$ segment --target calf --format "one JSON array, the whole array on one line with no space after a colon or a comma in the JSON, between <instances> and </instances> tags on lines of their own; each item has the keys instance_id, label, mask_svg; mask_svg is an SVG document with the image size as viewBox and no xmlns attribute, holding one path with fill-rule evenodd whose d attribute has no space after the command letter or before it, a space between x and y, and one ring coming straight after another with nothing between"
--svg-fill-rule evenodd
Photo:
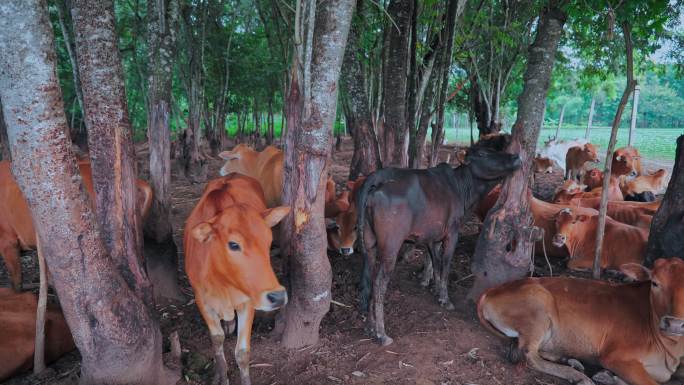
<instances>
[{"instance_id":1,"label":"calf","mask_svg":"<svg viewBox=\"0 0 684 385\"><path fill-rule=\"evenodd\" d=\"M667 260L659 259L652 271L638 264L623 265L621 271L638 282L616 285L601 281L562 277L546 278L529 278L504 284L486 291L479 299L477 308L480 321L484 327L499 337L512 340L510 359L517 361L524 356L533 369L564 379L574 384L589 385L593 383L585 374L571 367L558 363L573 358L588 364L599 365L616 374L620 380L633 385L655 385L669 381L673 376L681 376L682 370L676 370L684 358L684 282L684 262L677 259Z\"/></svg>"},{"instance_id":2,"label":"calf","mask_svg":"<svg viewBox=\"0 0 684 385\"><path fill-rule=\"evenodd\" d=\"M589 170L585 173L583 177L582 182L586 187L588 192L596 188L601 188L603 184L603 172L596 168L594 168Z\"/></svg>"},{"instance_id":3,"label":"calf","mask_svg":"<svg viewBox=\"0 0 684 385\"><path fill-rule=\"evenodd\" d=\"M602 187L595 188L590 191L585 191L586 187L585 185L573 185L567 188L566 183L556 191L553 199L554 203L563 204L574 205L574 202L580 199L593 198L597 197L600 198L602 193ZM618 177L611 176L608 193L608 201L621 201L625 199L620 188Z\"/></svg>"},{"instance_id":4,"label":"calf","mask_svg":"<svg viewBox=\"0 0 684 385\"><path fill-rule=\"evenodd\" d=\"M565 166L566 156L569 148L576 146L582 146L589 142L585 139L567 140L559 140L553 139L546 142L539 151L539 156L542 157L551 159L559 167L565 171Z\"/></svg>"},{"instance_id":5,"label":"calf","mask_svg":"<svg viewBox=\"0 0 684 385\"><path fill-rule=\"evenodd\" d=\"M519 156L488 148L489 141L470 147L466 154L462 165L454 169L445 164L426 169L405 169L389 168L376 171L365 180L357 196L358 217L357 221L358 237L361 242L361 251L364 258L364 272L362 280L361 306L363 310L367 309L370 301L368 324L371 333L384 345L390 344L393 340L385 334L383 302L388 283L401 247L406 239L426 247L430 253L434 267L435 285L440 304L448 308L454 308L448 298L447 283L451 260L458 238L458 229L465 212L469 210L503 178L520 167L521 163ZM440 256L434 254L435 246L442 243Z\"/></svg>"},{"instance_id":6,"label":"calf","mask_svg":"<svg viewBox=\"0 0 684 385\"><path fill-rule=\"evenodd\" d=\"M660 193L665 189L667 181L667 171L664 169L660 169L652 174L639 176L632 179L622 178L620 184L625 200L641 201L645 201L644 199L648 199L647 201L651 201L655 200L655 195Z\"/></svg>"},{"instance_id":7,"label":"calf","mask_svg":"<svg viewBox=\"0 0 684 385\"><path fill-rule=\"evenodd\" d=\"M553 244L557 247L566 246L570 255L569 268L575 270L592 269L596 244L596 235L598 223L598 215L578 214L575 209L565 208L559 212L556 218L556 232L553 238ZM606 216L605 231L601 252L601 261L600 265L602 269L618 269L623 263L642 263L645 256L646 245L648 240L648 230L619 222Z\"/></svg>"},{"instance_id":8,"label":"calf","mask_svg":"<svg viewBox=\"0 0 684 385\"><path fill-rule=\"evenodd\" d=\"M641 157L639 152L635 147L627 146L618 149L614 151L611 163L611 174L618 177L624 175L631 177L642 175Z\"/></svg>"},{"instance_id":9,"label":"calf","mask_svg":"<svg viewBox=\"0 0 684 385\"><path fill-rule=\"evenodd\" d=\"M565 179L575 179L580 180L584 172L584 164L587 162L598 162L597 148L592 143L587 143L582 146L575 146L568 149L565 160L566 167L565 172Z\"/></svg>"},{"instance_id":10,"label":"calf","mask_svg":"<svg viewBox=\"0 0 684 385\"><path fill-rule=\"evenodd\" d=\"M280 205L283 182L283 152L275 147L271 146L266 147L263 151L259 152L244 144L240 144L229 151L220 152L219 156L226 161L220 170L220 175L224 176L234 172L255 178L260 184L265 196L267 207L275 207Z\"/></svg>"},{"instance_id":11,"label":"calf","mask_svg":"<svg viewBox=\"0 0 684 385\"><path fill-rule=\"evenodd\" d=\"M366 178L362 176L353 181L350 181L346 184L350 191L350 205L348 210L341 212L336 218L338 244L340 254L345 255L351 255L354 251L354 247L357 237L357 211L356 196L363 183Z\"/></svg>"},{"instance_id":12,"label":"calf","mask_svg":"<svg viewBox=\"0 0 684 385\"><path fill-rule=\"evenodd\" d=\"M33 365L35 343L37 298L35 294L29 293L16 293L12 290L7 288L0 288L0 381L3 381L20 372L30 369ZM46 364L54 361L63 355L75 349L71 333L61 311L58 306L48 303L45 318L45 356Z\"/></svg>"},{"instance_id":13,"label":"calf","mask_svg":"<svg viewBox=\"0 0 684 385\"><path fill-rule=\"evenodd\" d=\"M250 336L255 310L273 311L287 304L287 294L283 286L279 284L271 266L269 253L272 240L271 227L275 226L290 211L289 207L266 208L264 196L258 180L235 173L209 181L203 194L187 220L184 233L185 267L199 310L209 329L216 361L215 384L228 385L227 366L223 346L225 337L221 322L233 320L237 311L238 325L238 335L235 353L243 385L250 385L249 368Z\"/></svg>"},{"instance_id":14,"label":"calf","mask_svg":"<svg viewBox=\"0 0 684 385\"><path fill-rule=\"evenodd\" d=\"M553 172L553 160L538 156L534 158L533 164L533 168L535 173L545 173L549 174Z\"/></svg>"},{"instance_id":15,"label":"calf","mask_svg":"<svg viewBox=\"0 0 684 385\"><path fill-rule=\"evenodd\" d=\"M9 161L0 161L0 214L0 251L8 271L14 289L20 292L22 283L22 274L20 260L20 250L31 250L36 248L36 239L34 225L29 207L11 171L11 165ZM149 184L141 179L136 180L138 210L143 221L148 215L153 200L153 192ZM90 195L93 205L96 200L92 179L92 172L89 160L83 159L78 161L78 166L86 192Z\"/></svg>"}]
</instances>

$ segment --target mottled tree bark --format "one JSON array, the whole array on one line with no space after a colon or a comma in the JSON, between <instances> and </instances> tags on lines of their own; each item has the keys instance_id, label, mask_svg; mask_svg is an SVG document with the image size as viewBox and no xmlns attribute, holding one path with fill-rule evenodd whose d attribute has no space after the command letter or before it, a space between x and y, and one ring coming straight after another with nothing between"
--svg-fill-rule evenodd
<instances>
[{"instance_id":1,"label":"mottled tree bark","mask_svg":"<svg viewBox=\"0 0 684 385\"><path fill-rule=\"evenodd\" d=\"M179 298L180 294L178 286L178 263L177 248L173 238L173 231L170 218L171 203L170 198L171 168L170 143L170 111L173 62L178 13L178 0L148 0L148 75L148 138L150 162L150 179L154 194L151 210L144 228L145 240L145 260L156 297Z\"/></svg>"},{"instance_id":2,"label":"mottled tree bark","mask_svg":"<svg viewBox=\"0 0 684 385\"><path fill-rule=\"evenodd\" d=\"M684 134L677 139L677 146L674 165L670 181L661 204L652 221L646 255L646 264L651 266L656 259L676 257L684 258L684 243L681 238L683 234L684 226Z\"/></svg>"},{"instance_id":3,"label":"mottled tree bark","mask_svg":"<svg viewBox=\"0 0 684 385\"><path fill-rule=\"evenodd\" d=\"M408 163L407 145L408 147L407 102L409 43L414 0L392 0L388 7L387 12L394 22L389 24L387 32L389 41L385 66L383 88L383 111L385 119L384 128L383 166L407 167Z\"/></svg>"},{"instance_id":4,"label":"mottled tree bark","mask_svg":"<svg viewBox=\"0 0 684 385\"><path fill-rule=\"evenodd\" d=\"M13 159L13 172L31 208L38 237L67 321L82 357L81 384L170 384L175 382L162 365L161 336L157 322L135 289L123 278L120 269L128 263L120 261L123 256L108 252L119 248L112 247L113 237L105 236L105 230L115 232L99 223L82 183L68 136L61 91L56 73L56 58L53 32L48 18L47 5L44 0L13 0L0 3L0 68L0 96L3 101ZM89 21L106 29L113 26L113 8L87 12L78 4L77 21L89 14ZM113 30L108 34L102 30L89 41L89 45L100 46L98 40L115 42L108 46L117 52ZM116 177L111 184L121 188L122 175L121 166L116 165ZM83 95L87 111L97 112L87 107L95 103L88 93ZM109 201L98 201L98 209L110 208ZM115 54L98 51L106 57L119 57ZM133 214L128 216L122 215L133 226ZM102 185L95 188L99 196L103 193ZM113 91L104 84L98 84L109 92ZM133 183L128 190L136 191ZM110 217L114 225L120 222ZM93 117L91 124L99 121ZM95 149L95 156L102 153ZM100 158L94 157L94 165ZM107 76L115 75L105 71Z\"/></svg>"},{"instance_id":5,"label":"mottled tree bark","mask_svg":"<svg viewBox=\"0 0 684 385\"><path fill-rule=\"evenodd\" d=\"M341 83L345 90L347 98L346 119L349 130L353 138L354 148L350 169L349 180L355 180L360 175L368 175L381 167L379 148L376 134L373 128L371 113L369 109L369 100L366 90L366 79L360 58L359 41L360 34L364 25L363 19L364 15L364 2L360 0L357 5L356 10L357 15L350 30L344 57Z\"/></svg>"},{"instance_id":6,"label":"mottled tree bark","mask_svg":"<svg viewBox=\"0 0 684 385\"><path fill-rule=\"evenodd\" d=\"M290 301L283 311L281 319L282 342L285 347L294 348L317 343L320 323L329 309L331 297L332 272L326 252L326 232L323 214L326 177L331 148L331 135L336 112L338 81L355 0L331 0L320 3L316 10L316 0L307 2L301 19L303 28L297 25L296 30L303 44L295 56L287 105L288 130L285 145L284 180L288 181L283 187L283 203L292 207L292 213L282 222L283 252L286 258L287 285Z\"/></svg>"},{"instance_id":7,"label":"mottled tree bark","mask_svg":"<svg viewBox=\"0 0 684 385\"><path fill-rule=\"evenodd\" d=\"M11 160L11 156L9 146L9 142L7 134L7 130L2 111L2 103L0 99L0 160Z\"/></svg>"},{"instance_id":8,"label":"mottled tree bark","mask_svg":"<svg viewBox=\"0 0 684 385\"><path fill-rule=\"evenodd\" d=\"M125 92L123 71L118 46L118 37L116 33L113 0L74 0L72 4L72 17L76 39L76 50L84 100L84 112L89 141L90 157L96 201L97 215L103 235L106 247L129 285L148 305L152 304L150 284L142 263L142 229L140 216L136 209L136 182L135 158Z\"/></svg>"},{"instance_id":9,"label":"mottled tree bark","mask_svg":"<svg viewBox=\"0 0 684 385\"><path fill-rule=\"evenodd\" d=\"M531 213L529 207L528 186L532 170L532 163L541 126L543 111L558 46L562 34L566 16L561 9L561 1L552 0L542 10L534 42L529 48L523 90L518 99L518 114L512 132L513 139L509 151L519 153L523 166L504 181L499 199L489 212L480 234L471 265L471 269L475 277L475 283L469 295L470 299L476 299L486 288L523 277L529 269L531 252L534 243Z\"/></svg>"}]
</instances>

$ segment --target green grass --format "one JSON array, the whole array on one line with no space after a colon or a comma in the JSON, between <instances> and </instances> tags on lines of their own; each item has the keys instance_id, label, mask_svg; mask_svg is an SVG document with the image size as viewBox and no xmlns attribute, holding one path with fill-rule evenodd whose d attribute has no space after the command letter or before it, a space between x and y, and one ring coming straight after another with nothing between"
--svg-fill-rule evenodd
<instances>
[{"instance_id":1,"label":"green grass","mask_svg":"<svg viewBox=\"0 0 684 385\"><path fill-rule=\"evenodd\" d=\"M634 145L638 148L642 155L648 159L673 161L675 156L676 144L676 138L684 133L684 128L637 128ZM610 127L593 127L590 137L591 142L599 146L599 151L604 151L607 147L610 135ZM469 128L464 127L457 130L450 128L445 129L448 142L469 143L470 139L470 133ZM568 139L583 138L585 133L585 127L563 127L559 135L561 139ZM620 128L618 132L617 148L627 144L629 128ZM555 135L555 128L544 128L539 136L539 146L550 137ZM474 133L476 139L477 137L477 131L475 128Z\"/></svg>"}]
</instances>

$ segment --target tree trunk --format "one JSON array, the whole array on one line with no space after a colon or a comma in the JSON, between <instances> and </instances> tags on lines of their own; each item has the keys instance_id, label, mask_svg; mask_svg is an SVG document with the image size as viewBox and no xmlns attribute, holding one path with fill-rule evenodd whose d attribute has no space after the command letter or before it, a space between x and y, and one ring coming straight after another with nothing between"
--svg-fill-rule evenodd
<instances>
[{"instance_id":1,"label":"tree trunk","mask_svg":"<svg viewBox=\"0 0 684 385\"><path fill-rule=\"evenodd\" d=\"M585 135L585 139L589 139L593 122L594 113L595 109L595 96L593 93L591 101L589 114L587 126Z\"/></svg>"},{"instance_id":2,"label":"tree trunk","mask_svg":"<svg viewBox=\"0 0 684 385\"><path fill-rule=\"evenodd\" d=\"M177 0L148 0L148 80L148 138L150 162L150 179L154 193L154 197L150 213L145 224L145 259L147 270L154 285L154 297L181 298L178 286L178 263L177 248L174 241L170 215L171 206L170 195L171 173L170 138L170 123L169 125L174 50L175 44L175 31L179 11Z\"/></svg>"},{"instance_id":3,"label":"tree trunk","mask_svg":"<svg viewBox=\"0 0 684 385\"><path fill-rule=\"evenodd\" d=\"M11 162L11 157L8 138L7 133L7 128L4 120L4 116L2 112L2 102L0 99L0 160L10 160Z\"/></svg>"},{"instance_id":4,"label":"tree trunk","mask_svg":"<svg viewBox=\"0 0 684 385\"><path fill-rule=\"evenodd\" d=\"M388 28L388 37L389 43L384 74L383 92L384 96L383 107L385 120L384 125L384 153L383 162L384 166L406 167L408 163L407 147L408 143L407 108L407 101L409 42L414 0L391 0L387 10L389 16L394 22Z\"/></svg>"},{"instance_id":5,"label":"tree trunk","mask_svg":"<svg viewBox=\"0 0 684 385\"><path fill-rule=\"evenodd\" d=\"M524 76L523 90L518 99L518 109L517 118L512 130L513 141L508 151L519 153L523 166L504 181L499 199L487 216L478 240L470 270L475 274L475 283L469 295L470 299L477 299L482 291L492 286L523 277L529 269L531 252L534 244L531 225L532 221L529 205L528 184L530 180L532 164L539 135L545 102L555 59L555 55L562 34L566 16L561 10L558 1L552 0L542 11L535 39L528 51L527 67Z\"/></svg>"},{"instance_id":6,"label":"tree trunk","mask_svg":"<svg viewBox=\"0 0 684 385\"><path fill-rule=\"evenodd\" d=\"M348 99L346 115L349 130L352 134L354 145L349 177L350 181L357 179L359 175L368 175L381 167L379 148L376 134L373 128L371 113L368 107L369 101L365 85L365 76L360 57L359 37L364 26L364 0L359 0L356 9L357 17L351 28L344 57L341 84L344 88Z\"/></svg>"},{"instance_id":7,"label":"tree trunk","mask_svg":"<svg viewBox=\"0 0 684 385\"><path fill-rule=\"evenodd\" d=\"M288 130L285 146L284 180L288 181L283 187L283 203L292 207L292 212L282 223L283 250L286 260L287 284L290 301L283 311L281 319L282 343L286 348L295 348L317 343L320 323L329 309L331 297L332 272L326 252L326 231L323 215L326 178L331 147L331 137L336 108L338 81L355 0L330 0L319 4L316 10L316 0L307 1L302 24L306 33L299 33L300 27L296 26L295 40L305 36L299 41L304 43L302 49L311 55L308 59L300 50L294 59L290 91L288 98ZM298 72L296 68L303 68L303 73Z\"/></svg>"},{"instance_id":8,"label":"tree trunk","mask_svg":"<svg viewBox=\"0 0 684 385\"><path fill-rule=\"evenodd\" d=\"M559 119L558 125L556 130L555 137L557 140L559 137L560 131L563 123L565 110L566 108L566 104L563 104L560 114Z\"/></svg>"},{"instance_id":9,"label":"tree trunk","mask_svg":"<svg viewBox=\"0 0 684 385\"><path fill-rule=\"evenodd\" d=\"M657 258L670 258L676 256L682 258L684 255L684 250L681 239L684 220L684 134L677 139L677 146L674 166L669 184L661 204L652 221L646 255L645 265L651 266Z\"/></svg>"},{"instance_id":10,"label":"tree trunk","mask_svg":"<svg viewBox=\"0 0 684 385\"><path fill-rule=\"evenodd\" d=\"M601 269L600 264L602 247L605 229L605 224L607 212L608 196L610 182L612 162L612 156L615 146L617 138L617 133L624 110L637 83L634 78L633 69L633 51L631 35L631 25L627 22L623 22L622 28L625 42L626 54L626 74L627 78L625 90L619 103L613 122L609 141L606 154L602 191L599 210L598 224L596 232L596 240L593 269L593 278L598 279L600 278Z\"/></svg>"},{"instance_id":11,"label":"tree trunk","mask_svg":"<svg viewBox=\"0 0 684 385\"><path fill-rule=\"evenodd\" d=\"M111 224L104 227L94 214L80 178L76 160L66 134L67 126L62 97L56 73L56 58L46 2L41 0L15 0L4 2L0 9L0 64L0 96L3 101L13 159L13 172L35 218L47 218L51 220L34 221L38 237L67 321L82 357L81 384L168 384L175 383L162 364L162 341L157 322L139 293L146 285L130 285L131 270L141 271L135 247L124 248L133 255L120 255L118 218L106 217ZM85 9L76 3L74 14L79 36L96 24L98 30L88 34L90 48L99 53L98 70L107 80L95 84L118 101L113 107L123 107L123 85L119 61L118 71L110 71L118 57L112 2L95 2L98 8ZM126 185L124 169L120 163L110 168L110 185L119 192L119 202L134 204L134 184ZM109 121L93 115L102 111L97 106L97 98L89 92L83 95L90 126ZM107 192L94 168L106 158L97 145L93 150L93 174L98 198ZM92 57L83 51L81 57L84 91L94 84L88 63ZM136 222L134 213L119 208L120 217L126 219L132 232ZM114 206L113 201L99 200L96 207L104 214ZM108 116L114 126L127 123L115 111ZM120 129L112 127L112 131L123 143L127 137L120 132L130 128L126 125ZM120 157L127 160L120 144L116 142ZM109 43L105 52L101 43ZM119 81L119 88L110 85ZM84 26L83 21L93 25Z\"/></svg>"}]
</instances>

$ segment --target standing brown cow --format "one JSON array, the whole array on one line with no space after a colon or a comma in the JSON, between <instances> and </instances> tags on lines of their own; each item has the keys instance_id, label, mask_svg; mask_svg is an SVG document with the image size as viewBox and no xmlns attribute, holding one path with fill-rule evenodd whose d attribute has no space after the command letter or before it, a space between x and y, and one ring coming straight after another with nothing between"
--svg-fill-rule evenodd
<instances>
[{"instance_id":1,"label":"standing brown cow","mask_svg":"<svg viewBox=\"0 0 684 385\"><path fill-rule=\"evenodd\" d=\"M582 146L576 146L569 148L566 157L566 162L565 179L573 179L580 180L584 172L584 164L587 162L599 162L596 146L590 143L587 143Z\"/></svg>"}]
</instances>

